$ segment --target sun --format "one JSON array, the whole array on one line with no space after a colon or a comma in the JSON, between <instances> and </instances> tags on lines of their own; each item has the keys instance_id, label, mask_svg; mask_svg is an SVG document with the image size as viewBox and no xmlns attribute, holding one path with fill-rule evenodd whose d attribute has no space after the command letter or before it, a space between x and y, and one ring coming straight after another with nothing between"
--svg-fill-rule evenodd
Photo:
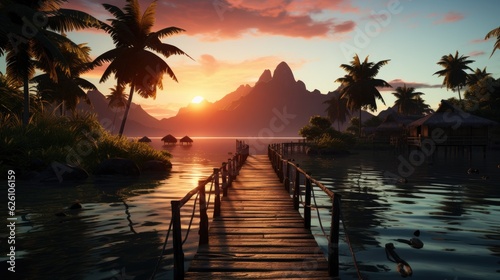
<instances>
[{"instance_id":1,"label":"sun","mask_svg":"<svg viewBox=\"0 0 500 280\"><path fill-rule=\"evenodd\" d=\"M200 103L205 99L201 96L196 96L192 99L191 103L193 103L198 104Z\"/></svg>"}]
</instances>

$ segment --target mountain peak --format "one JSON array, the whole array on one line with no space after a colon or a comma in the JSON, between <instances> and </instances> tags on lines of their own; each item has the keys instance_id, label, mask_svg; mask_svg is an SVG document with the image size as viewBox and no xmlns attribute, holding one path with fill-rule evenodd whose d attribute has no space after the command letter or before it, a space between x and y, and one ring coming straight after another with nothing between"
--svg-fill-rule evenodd
<instances>
[{"instance_id":1,"label":"mountain peak","mask_svg":"<svg viewBox=\"0 0 500 280\"><path fill-rule=\"evenodd\" d=\"M269 80L273 80L272 79L271 71L268 69L266 69L261 75L258 80L257 83L261 83L261 82L265 83L271 81Z\"/></svg>"},{"instance_id":2,"label":"mountain peak","mask_svg":"<svg viewBox=\"0 0 500 280\"><path fill-rule=\"evenodd\" d=\"M273 76L273 80L280 82L289 83L295 82L295 79L293 73L291 69L286 62L281 62L276 68L274 71Z\"/></svg>"}]
</instances>

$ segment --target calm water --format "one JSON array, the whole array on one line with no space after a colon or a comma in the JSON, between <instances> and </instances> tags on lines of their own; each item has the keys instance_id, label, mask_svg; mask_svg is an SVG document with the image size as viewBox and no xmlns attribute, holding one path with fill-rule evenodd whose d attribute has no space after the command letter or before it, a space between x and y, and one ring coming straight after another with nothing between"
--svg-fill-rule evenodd
<instances>
[{"instance_id":1,"label":"calm water","mask_svg":"<svg viewBox=\"0 0 500 280\"><path fill-rule=\"evenodd\" d=\"M383 247L387 242L394 242L397 253L411 265L414 272L413 279L499 279L500 272L500 171L497 167L500 162L499 153L489 155L487 159L475 158L472 163L459 158L436 160L431 164L426 163L417 168L408 179L408 183L399 183L387 177L387 171L397 173L399 161L393 152L362 152L358 154L334 159L309 157L299 154L290 155L305 169L312 172L313 176L343 195L343 213L351 242L363 274L368 279L400 279L393 263L387 261ZM17 212L16 255L16 279L147 279L154 270L170 220L170 200L179 198L196 186L197 181L207 176L235 151L234 138L195 138L192 146L174 146L166 148L174 155L172 172L166 178L100 178L76 185L31 185L24 182L17 182L16 203ZM347 244L341 240L341 279L356 278ZM394 240L400 238L409 239L417 228L421 233L420 239L424 242L424 248L417 250ZM187 259L195 253L197 242L197 230L195 226L185 246ZM247 139L254 154L266 153L267 140ZM6 275L6 231L1 230L1 275ZM167 256L157 273L158 279L170 279L171 259ZM78 200L83 204L83 210L68 210L69 205ZM320 244L326 244L317 225L313 229ZM323 224L328 225L328 209L321 209ZM479 174L467 174L467 169L472 166L480 170ZM326 199L317 191L317 202L327 204ZM164 149L156 137L151 145L159 149ZM6 221L6 211L0 211L0 219ZM187 217L192 209L186 206L183 211ZM187 226L189 220L185 218L182 222ZM64 211L65 217L55 216ZM4 194L1 202L6 205Z\"/></svg>"},{"instance_id":2,"label":"calm water","mask_svg":"<svg viewBox=\"0 0 500 280\"><path fill-rule=\"evenodd\" d=\"M366 279L401 279L395 264L387 260L384 248L386 243L392 242L395 246L397 254L408 262L413 270L413 279L500 279L500 169L496 167L500 162L500 152L488 154L487 159L482 159L482 153L477 152L470 163L467 157L459 156L438 159L416 166L405 184L388 176L389 172L397 175L400 162L399 155L389 151L381 152L364 151L353 155L336 158L314 158L298 154L289 155L304 169L311 171L313 176L336 192L342 194L342 208L348 234L362 273ZM349 249L343 235L340 242L342 279L357 279ZM396 239L410 239L416 229L421 231L420 239L425 243L423 249L414 249ZM323 224L329 225L329 214L327 209L321 209ZM320 243L327 244L318 226L314 230ZM469 167L477 168L480 174L467 174ZM316 192L320 204L328 205L325 199L320 197L320 193Z\"/></svg>"}]
</instances>

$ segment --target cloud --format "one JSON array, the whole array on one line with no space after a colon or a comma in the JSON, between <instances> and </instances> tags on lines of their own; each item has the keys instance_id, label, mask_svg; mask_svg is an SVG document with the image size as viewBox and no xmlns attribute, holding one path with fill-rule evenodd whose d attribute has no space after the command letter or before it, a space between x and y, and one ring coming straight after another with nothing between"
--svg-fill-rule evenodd
<instances>
[{"instance_id":1,"label":"cloud","mask_svg":"<svg viewBox=\"0 0 500 280\"><path fill-rule=\"evenodd\" d=\"M443 15L432 14L431 17L437 17L438 19L434 21L434 24L441 24L457 22L463 19L464 17L464 15L460 13L456 12L449 12Z\"/></svg>"},{"instance_id":2,"label":"cloud","mask_svg":"<svg viewBox=\"0 0 500 280\"><path fill-rule=\"evenodd\" d=\"M417 82L405 81L401 79L394 79L388 82L392 87L393 88L381 88L378 90L383 91L389 91L394 92L397 87L401 87L405 85L405 83L407 87L412 87L416 89L416 91L420 91L420 89L425 88L441 88L441 84L437 85L437 84L434 85L430 84Z\"/></svg>"},{"instance_id":3,"label":"cloud","mask_svg":"<svg viewBox=\"0 0 500 280\"><path fill-rule=\"evenodd\" d=\"M341 13L355 13L359 10L352 6L349 0L306 0L302 1L284 0L257 0L253 1L233 0L173 0L168 2L158 1L157 8L157 19L156 26L162 27L171 26L176 26L187 30L186 35L194 36L198 35L210 40L217 40L229 38L237 38L245 34L262 35L278 35L303 38L326 37L333 34L351 31L356 24L352 21L341 21L331 16L318 19L313 15L330 11ZM74 0L67 4L65 8L81 9L103 20L113 17L99 4L89 3L85 0ZM109 0L105 2L123 9L124 3L119 0ZM143 11L151 1L140 0L141 8Z\"/></svg>"},{"instance_id":4,"label":"cloud","mask_svg":"<svg viewBox=\"0 0 500 280\"><path fill-rule=\"evenodd\" d=\"M480 56L485 55L485 52L483 51L473 51L469 53L468 56L471 57L476 57Z\"/></svg>"},{"instance_id":5,"label":"cloud","mask_svg":"<svg viewBox=\"0 0 500 280\"><path fill-rule=\"evenodd\" d=\"M200 63L204 73L206 74L204 75L210 76L214 74L220 66L216 59L211 55L207 54L204 54L200 56L199 63Z\"/></svg>"}]
</instances>

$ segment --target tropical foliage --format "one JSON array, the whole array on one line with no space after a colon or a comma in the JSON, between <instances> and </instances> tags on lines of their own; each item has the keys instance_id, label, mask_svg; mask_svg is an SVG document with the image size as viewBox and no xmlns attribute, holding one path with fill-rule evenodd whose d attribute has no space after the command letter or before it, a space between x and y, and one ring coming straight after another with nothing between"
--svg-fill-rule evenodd
<instances>
[{"instance_id":1,"label":"tropical foliage","mask_svg":"<svg viewBox=\"0 0 500 280\"><path fill-rule=\"evenodd\" d=\"M120 129L119 135L123 134L134 92L145 98L156 97L157 88L162 89L162 77L166 72L175 82L177 79L172 69L157 53L167 58L173 55L188 55L173 45L160 42L162 38L183 32L185 30L175 27L167 27L155 32L151 30L155 21L155 13L157 2L152 2L142 14L138 0L128 0L124 10L109 4L103 4L104 8L114 16L110 24L104 24L104 29L112 38L116 48L102 54L95 59L94 64L99 65L110 62L99 81L104 83L113 73L120 86L130 85L130 91L124 115Z\"/></svg>"},{"instance_id":2,"label":"tropical foliage","mask_svg":"<svg viewBox=\"0 0 500 280\"><path fill-rule=\"evenodd\" d=\"M394 104L397 108L399 113L405 115L420 115L430 108L429 105L426 105L421 97L424 93L415 91L415 88L411 87L407 87L405 83L402 87L397 87L395 92L391 93L397 98Z\"/></svg>"},{"instance_id":3,"label":"tropical foliage","mask_svg":"<svg viewBox=\"0 0 500 280\"><path fill-rule=\"evenodd\" d=\"M467 74L465 70L473 70L467 65L475 61L473 60L469 60L467 56L459 55L457 50L454 56L452 54L444 55L437 64L445 68L434 73L434 75L438 75L440 77L444 77L442 85L447 87L447 89L457 90L460 103L462 99L461 97L460 89L466 85L467 79Z\"/></svg>"},{"instance_id":4,"label":"tropical foliage","mask_svg":"<svg viewBox=\"0 0 500 280\"><path fill-rule=\"evenodd\" d=\"M44 69L46 73L37 76L32 79L32 82L37 83L37 91L41 98L51 103L59 104L61 115L67 110L74 112L78 103L82 100L90 104L86 94L87 90L97 90L97 88L90 82L80 77L83 74L91 69L90 48L84 44L78 44L79 52L72 52L69 48L67 43L61 44L61 52L68 64L69 72L65 71L60 67L56 65L56 80L52 79L47 73L51 69L45 69L45 65L39 65L37 68Z\"/></svg>"},{"instance_id":5,"label":"tropical foliage","mask_svg":"<svg viewBox=\"0 0 500 280\"><path fill-rule=\"evenodd\" d=\"M324 103L327 104L327 110L326 108L327 115L331 122L337 122L337 127L339 132L341 130L340 125L346 122L347 121L347 117L350 116L350 112L347 107L347 99L345 98L341 98L341 97L340 93L335 93L330 99L325 101Z\"/></svg>"},{"instance_id":6,"label":"tropical foliage","mask_svg":"<svg viewBox=\"0 0 500 280\"><path fill-rule=\"evenodd\" d=\"M27 126L30 113L29 81L34 75L36 70L41 65L45 66L41 70L46 72L53 81L57 82L57 67L70 76L71 69L60 48L63 43L69 52L79 53L81 48L61 33L92 27L98 27L100 22L93 17L81 11L60 8L64 0L42 0L20 1L4 0L0 5L0 55L6 54L6 74L17 81L23 84L23 95L24 99L23 114L23 124ZM28 28L26 22L30 23Z\"/></svg>"},{"instance_id":7,"label":"tropical foliage","mask_svg":"<svg viewBox=\"0 0 500 280\"><path fill-rule=\"evenodd\" d=\"M328 150L329 152L333 152L346 151L349 143L355 142L351 135L347 133L342 133L332 128L332 124L329 118L316 115L311 117L308 124L299 130L299 134L310 142L310 144L313 149Z\"/></svg>"},{"instance_id":8,"label":"tropical foliage","mask_svg":"<svg viewBox=\"0 0 500 280\"><path fill-rule=\"evenodd\" d=\"M339 66L348 73L343 77L339 77L336 81L341 83L341 98L347 99L346 105L351 111L355 110L359 110L360 118L361 120L361 109L369 109L376 112L377 108L376 99L381 101L385 104L384 100L377 88L382 87L392 87L385 80L375 78L379 72L381 67L387 64L390 60L383 60L376 63L368 62L368 55L362 63L356 54L350 64L343 64Z\"/></svg>"},{"instance_id":9,"label":"tropical foliage","mask_svg":"<svg viewBox=\"0 0 500 280\"><path fill-rule=\"evenodd\" d=\"M490 39L488 38L496 37L496 41L493 48L492 52L490 56L491 57L497 49L500 49L500 27L498 27L494 29L487 33L486 37L485 35L485 40Z\"/></svg>"},{"instance_id":10,"label":"tropical foliage","mask_svg":"<svg viewBox=\"0 0 500 280\"><path fill-rule=\"evenodd\" d=\"M81 166L91 172L102 160L115 157L129 158L134 161L140 166L146 161L151 159L167 162L170 155L165 152L156 150L147 144L130 141L124 138L112 135L100 125L95 115L89 113L85 114L74 114L68 117L45 113L40 113L33 116L27 126L23 127L21 120L18 116L6 114L0 114L0 120L3 125L0 128L0 167L2 171L14 168L22 175L31 169L35 160L46 166L55 161Z\"/></svg>"}]
</instances>

